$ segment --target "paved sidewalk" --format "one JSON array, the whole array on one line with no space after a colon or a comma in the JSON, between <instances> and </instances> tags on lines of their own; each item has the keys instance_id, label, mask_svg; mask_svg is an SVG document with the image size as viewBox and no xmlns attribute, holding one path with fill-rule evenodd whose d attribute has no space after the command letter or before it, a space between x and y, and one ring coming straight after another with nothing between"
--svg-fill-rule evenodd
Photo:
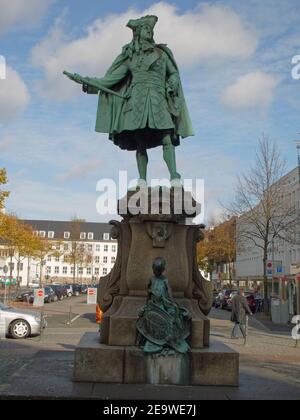
<instances>
[{"instance_id":1,"label":"paved sidewalk","mask_svg":"<svg viewBox=\"0 0 300 420\"><path fill-rule=\"evenodd\" d=\"M49 327L40 339L36 338L24 340L0 340L0 399L17 398L33 399L37 398L50 399L87 399L176 400L235 400L242 399L251 400L266 399L270 400L287 399L300 400L300 348L295 348L293 339L285 334L277 334L271 333L266 329L259 328L255 319L250 325L248 346L244 346L243 340L230 340L230 333L232 326L229 320L230 315L227 311L213 310L210 315L212 337L219 340L240 353L240 387L165 386L76 383L72 382L73 369L74 349L83 334L87 331L95 331L97 327L88 316L94 312L92 307L83 316L81 322L85 321L84 325L76 321L71 329L58 322L57 326Z\"/></svg>"}]
</instances>

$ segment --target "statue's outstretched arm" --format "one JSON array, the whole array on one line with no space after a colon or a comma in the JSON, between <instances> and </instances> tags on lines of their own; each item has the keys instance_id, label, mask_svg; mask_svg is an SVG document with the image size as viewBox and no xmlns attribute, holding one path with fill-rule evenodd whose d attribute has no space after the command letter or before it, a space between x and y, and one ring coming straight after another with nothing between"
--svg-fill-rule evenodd
<instances>
[{"instance_id":1,"label":"statue's outstretched arm","mask_svg":"<svg viewBox=\"0 0 300 420\"><path fill-rule=\"evenodd\" d=\"M115 85L121 81L127 76L129 71L128 67L124 62L123 64L113 71L107 74L102 78L86 78L89 80L106 88L111 88ZM99 91L100 90L95 87L87 84L83 84L83 91L87 93L98 93Z\"/></svg>"}]
</instances>

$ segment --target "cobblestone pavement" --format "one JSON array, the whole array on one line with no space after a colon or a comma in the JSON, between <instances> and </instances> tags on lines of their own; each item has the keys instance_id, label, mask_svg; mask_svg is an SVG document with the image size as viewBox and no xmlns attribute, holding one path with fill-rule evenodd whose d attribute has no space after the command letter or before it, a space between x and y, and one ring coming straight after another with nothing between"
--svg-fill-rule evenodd
<instances>
[{"instance_id":1,"label":"cobblestone pavement","mask_svg":"<svg viewBox=\"0 0 300 420\"><path fill-rule=\"evenodd\" d=\"M211 335L213 339L220 340L240 354L240 384L239 388L223 387L128 385L106 384L78 384L72 382L74 350L84 332L98 330L94 320L95 305L86 305L83 296L45 306L49 325L42 336L23 340L0 340L0 398L51 398L152 399L164 400L171 399L219 400L226 399L293 399L300 400L300 348L295 348L295 343L288 331L278 334L271 332L258 320L251 318L248 343L245 347L243 340L230 340L231 326L229 312L213 309L210 315L211 323ZM72 303L71 319L75 319L71 326L66 324L70 317L70 303ZM74 318L79 314L80 318Z\"/></svg>"}]
</instances>

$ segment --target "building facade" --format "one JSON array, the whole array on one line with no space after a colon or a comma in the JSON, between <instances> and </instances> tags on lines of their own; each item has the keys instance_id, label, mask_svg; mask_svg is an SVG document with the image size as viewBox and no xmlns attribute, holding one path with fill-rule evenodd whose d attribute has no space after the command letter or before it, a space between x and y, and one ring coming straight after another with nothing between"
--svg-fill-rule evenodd
<instances>
[{"instance_id":1,"label":"building facade","mask_svg":"<svg viewBox=\"0 0 300 420\"><path fill-rule=\"evenodd\" d=\"M273 273L279 277L284 275L289 276L294 274L295 267L300 264L300 232L294 230L294 242L288 242L279 238L274 240L273 244L269 247L268 254L268 260L274 263L275 273ZM263 276L263 252L261 248L255 246L253 242L250 239L241 249L237 245L236 270L237 277L243 278L247 277L254 278ZM300 195L299 172L297 167L282 178L279 182L284 185L287 200L295 207L296 211L300 212ZM282 269L277 273L277 267L282 267Z\"/></svg>"},{"instance_id":2,"label":"building facade","mask_svg":"<svg viewBox=\"0 0 300 420\"><path fill-rule=\"evenodd\" d=\"M43 282L49 283L54 282L76 282L91 283L108 274L111 270L116 260L118 242L110 237L111 226L106 223L97 223L80 221L76 226L76 233L72 222L65 221L33 220L22 220L31 226L35 234L47 240L53 244L51 252L48 253L42 261L31 258L23 258L18 265L16 255L12 264L12 273L14 278L19 277L20 284L23 286L33 283L38 282L42 274ZM70 256L75 246L84 258L73 263L70 260ZM3 247L0 251L2 269L5 264L9 268L10 262ZM4 276L4 273L0 270L0 275Z\"/></svg>"},{"instance_id":3,"label":"building facade","mask_svg":"<svg viewBox=\"0 0 300 420\"><path fill-rule=\"evenodd\" d=\"M293 229L288 241L276 237L270 245L268 251L267 274L268 279L267 288L268 294L267 298L272 301L272 318L277 319L277 323L284 323L292 320L293 316L300 313L300 235L299 222ZM263 258L263 249L257 246L250 239L241 248L237 246L236 270L237 278L240 284L259 289L263 292L263 275L264 271ZM284 198L299 218L300 211L300 175L299 168L296 168L278 181L283 186ZM242 215L237 223L243 223Z\"/></svg>"}]
</instances>

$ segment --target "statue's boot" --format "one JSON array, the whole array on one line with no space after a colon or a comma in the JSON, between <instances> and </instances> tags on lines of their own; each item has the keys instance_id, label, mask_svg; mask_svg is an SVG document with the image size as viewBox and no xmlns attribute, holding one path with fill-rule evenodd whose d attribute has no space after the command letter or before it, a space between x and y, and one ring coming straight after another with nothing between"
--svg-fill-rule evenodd
<instances>
[{"instance_id":1,"label":"statue's boot","mask_svg":"<svg viewBox=\"0 0 300 420\"><path fill-rule=\"evenodd\" d=\"M163 147L163 153L164 159L167 165L170 175L171 183L175 181L176 184L176 180L177 181L181 183L181 175L177 172L176 167L175 147L171 142L168 144L164 144Z\"/></svg>"}]
</instances>

